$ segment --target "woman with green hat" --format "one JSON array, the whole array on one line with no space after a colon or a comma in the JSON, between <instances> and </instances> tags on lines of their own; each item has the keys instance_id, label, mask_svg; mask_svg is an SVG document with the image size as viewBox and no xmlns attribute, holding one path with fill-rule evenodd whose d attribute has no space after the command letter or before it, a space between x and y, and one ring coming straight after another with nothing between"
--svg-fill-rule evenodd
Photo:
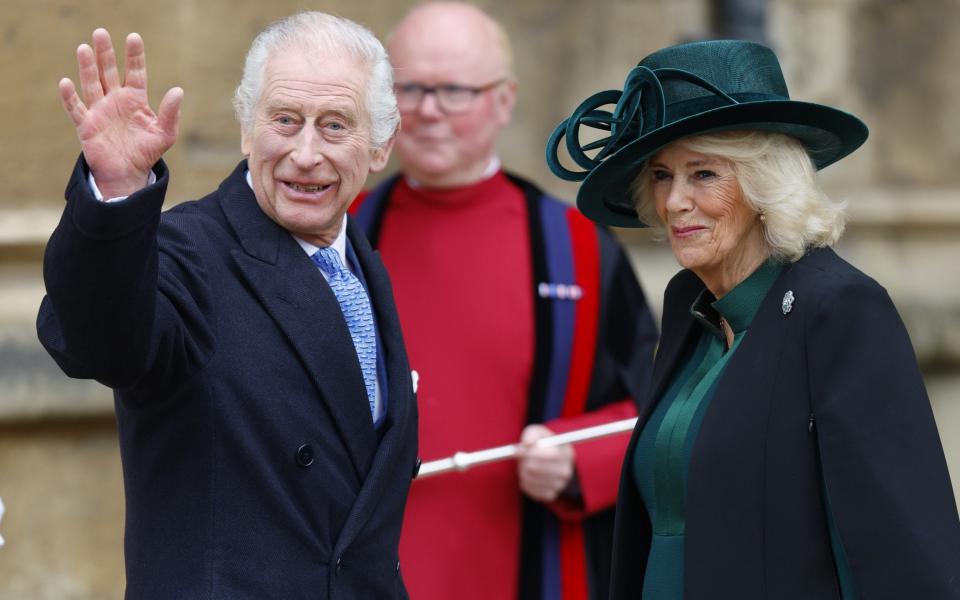
<instances>
[{"instance_id":1,"label":"woman with green hat","mask_svg":"<svg viewBox=\"0 0 960 600\"><path fill-rule=\"evenodd\" d=\"M821 191L815 172L854 151L867 138L867 128L858 118L827 106L790 100L776 56L767 47L744 41L708 41L669 47L647 57L628 75L623 91L600 92L583 103L553 134L547 148L548 163L559 177L582 181L576 205L588 217L610 226L654 227L668 242L682 268L665 290L661 340L650 389L625 458L616 518L612 591L613 599L960 598L960 521L936 427L909 337L885 289L831 251L844 229L844 206ZM610 133L606 138L580 147L579 127L592 126ZM571 158L585 171L573 172L559 164L557 149L564 139Z\"/></svg>"}]
</instances>

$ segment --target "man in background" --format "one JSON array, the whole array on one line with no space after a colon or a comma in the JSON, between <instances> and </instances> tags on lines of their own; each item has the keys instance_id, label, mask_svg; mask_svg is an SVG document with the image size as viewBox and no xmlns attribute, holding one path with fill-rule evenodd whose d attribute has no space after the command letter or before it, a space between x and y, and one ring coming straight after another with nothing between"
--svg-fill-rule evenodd
<instances>
[{"instance_id":1,"label":"man in background","mask_svg":"<svg viewBox=\"0 0 960 600\"><path fill-rule=\"evenodd\" d=\"M613 507L627 435L550 448L538 448L533 442L556 433L633 417L649 377L656 332L642 292L624 252L609 232L596 227L577 212L503 169L495 151L497 136L510 121L517 93L508 38L500 25L474 6L439 1L415 8L398 26L388 41L402 123L396 145L403 171L364 197L355 213L390 271L412 367L419 372L420 453L425 460L522 441L519 459L418 480L413 484L401 538L401 564L411 596L417 600L605 598L607 594Z\"/></svg>"},{"instance_id":2,"label":"man in background","mask_svg":"<svg viewBox=\"0 0 960 600\"><path fill-rule=\"evenodd\" d=\"M160 214L170 174L161 157L175 142L183 90L169 90L155 115L148 103L143 39L132 33L126 40L127 69L122 82L109 33L99 28L77 52L83 101L69 78L60 81L61 100L76 128L82 151L69 183L64 214L47 247L44 262L45 296L38 319L39 339L68 376L96 379L114 389L126 498L125 556L128 599L406 599L397 559L399 533L416 452L416 411L410 374L388 279L382 264L345 212L371 173L385 167L398 121L390 66L384 48L368 30L346 19L309 11L280 20L259 33L249 52L235 100L245 158L213 193Z\"/></svg>"}]
</instances>

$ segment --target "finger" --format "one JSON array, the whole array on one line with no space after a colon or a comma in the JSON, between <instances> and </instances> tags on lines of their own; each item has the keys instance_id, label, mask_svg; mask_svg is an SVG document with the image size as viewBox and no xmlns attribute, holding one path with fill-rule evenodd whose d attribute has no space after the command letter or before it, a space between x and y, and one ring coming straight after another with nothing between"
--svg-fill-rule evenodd
<instances>
[{"instance_id":1,"label":"finger","mask_svg":"<svg viewBox=\"0 0 960 600\"><path fill-rule=\"evenodd\" d=\"M104 28L98 28L93 33L93 45L99 70L100 81L105 94L120 87L120 81L114 48L109 33Z\"/></svg>"},{"instance_id":2,"label":"finger","mask_svg":"<svg viewBox=\"0 0 960 600\"><path fill-rule=\"evenodd\" d=\"M528 426L522 430L520 438L520 442L525 445L528 445L543 436L539 435L538 434L537 428L534 426Z\"/></svg>"},{"instance_id":3,"label":"finger","mask_svg":"<svg viewBox=\"0 0 960 600\"><path fill-rule=\"evenodd\" d=\"M520 441L521 445L530 448L537 440L553 435L553 432L545 426L538 424L532 424L525 427L521 432Z\"/></svg>"},{"instance_id":4,"label":"finger","mask_svg":"<svg viewBox=\"0 0 960 600\"><path fill-rule=\"evenodd\" d=\"M77 50L77 58L79 70L79 81L84 99L87 105L92 105L101 99L104 94L99 75L99 70L93 50L88 44L81 44Z\"/></svg>"},{"instance_id":5,"label":"finger","mask_svg":"<svg viewBox=\"0 0 960 600\"><path fill-rule=\"evenodd\" d=\"M126 62L125 85L145 90L147 89L147 78L144 43L142 37L137 33L130 33L126 39Z\"/></svg>"},{"instance_id":6,"label":"finger","mask_svg":"<svg viewBox=\"0 0 960 600\"><path fill-rule=\"evenodd\" d=\"M73 81L68 78L62 78L58 84L61 102L65 110L69 115L75 126L79 126L83 120L87 112L86 107L77 94Z\"/></svg>"},{"instance_id":7,"label":"finger","mask_svg":"<svg viewBox=\"0 0 960 600\"><path fill-rule=\"evenodd\" d=\"M532 463L543 465L562 462L564 458L564 452L557 447L542 447L534 445L529 448L525 454Z\"/></svg>"},{"instance_id":8,"label":"finger","mask_svg":"<svg viewBox=\"0 0 960 600\"><path fill-rule=\"evenodd\" d=\"M181 87L173 87L164 96L159 106L158 117L158 125L168 136L176 137L180 116L180 112L184 93Z\"/></svg>"},{"instance_id":9,"label":"finger","mask_svg":"<svg viewBox=\"0 0 960 600\"><path fill-rule=\"evenodd\" d=\"M555 500L558 495L558 491L552 488L540 484L536 482L527 481L521 485L521 490L533 499L542 502L549 502Z\"/></svg>"}]
</instances>

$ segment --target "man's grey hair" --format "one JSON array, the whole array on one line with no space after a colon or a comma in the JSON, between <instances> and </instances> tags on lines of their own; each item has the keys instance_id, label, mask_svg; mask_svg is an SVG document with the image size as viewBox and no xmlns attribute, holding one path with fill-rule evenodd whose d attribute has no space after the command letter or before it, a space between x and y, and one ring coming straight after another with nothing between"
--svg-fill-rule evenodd
<instances>
[{"instance_id":1,"label":"man's grey hair","mask_svg":"<svg viewBox=\"0 0 960 600\"><path fill-rule=\"evenodd\" d=\"M244 132L252 131L257 103L260 97L264 70L268 61L276 52L321 50L335 54L341 53L356 59L368 69L365 103L371 124L371 143L374 148L380 148L387 143L397 130L400 118L393 89L393 73L385 48L368 29L348 19L316 11L298 13L276 21L265 28L254 40L246 56L242 79L234 95L234 108Z\"/></svg>"}]
</instances>

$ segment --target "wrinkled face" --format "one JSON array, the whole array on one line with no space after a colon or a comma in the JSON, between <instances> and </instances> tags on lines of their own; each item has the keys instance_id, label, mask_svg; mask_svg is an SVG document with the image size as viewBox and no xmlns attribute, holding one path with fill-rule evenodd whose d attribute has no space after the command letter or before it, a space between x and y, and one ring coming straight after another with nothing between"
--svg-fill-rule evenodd
<instances>
[{"instance_id":1,"label":"wrinkled face","mask_svg":"<svg viewBox=\"0 0 960 600\"><path fill-rule=\"evenodd\" d=\"M738 181L730 163L722 158L694 152L674 143L654 155L650 160L648 171L649 183L658 216L665 225L672 250L680 265L691 270L705 281L716 278L719 274L742 272L745 268L747 274L761 262L767 253L761 225L757 215L745 201Z\"/></svg>"},{"instance_id":2,"label":"wrinkled face","mask_svg":"<svg viewBox=\"0 0 960 600\"><path fill-rule=\"evenodd\" d=\"M262 210L273 220L295 235L317 246L328 246L339 233L346 210L362 188L369 173L383 169L389 154L389 145L379 150L371 149L371 124L364 104L367 68L353 59L313 52L282 51L270 59L265 66L261 94L256 106L253 125L243 133L242 150L247 157L256 199Z\"/></svg>"},{"instance_id":3,"label":"wrinkled face","mask_svg":"<svg viewBox=\"0 0 960 600\"><path fill-rule=\"evenodd\" d=\"M509 122L515 100L515 83L508 80L474 96L468 108L461 113L447 114L441 109L434 94L426 94L416 108L401 110L402 125L397 137L397 149L404 171L428 187L449 187L471 183L480 177L494 154L497 134ZM390 43L390 55L397 85L416 84L433 87L448 85L480 87L506 77L502 61L486 36L481 36L468 28L438 26L425 35L411 27L400 29Z\"/></svg>"}]
</instances>

